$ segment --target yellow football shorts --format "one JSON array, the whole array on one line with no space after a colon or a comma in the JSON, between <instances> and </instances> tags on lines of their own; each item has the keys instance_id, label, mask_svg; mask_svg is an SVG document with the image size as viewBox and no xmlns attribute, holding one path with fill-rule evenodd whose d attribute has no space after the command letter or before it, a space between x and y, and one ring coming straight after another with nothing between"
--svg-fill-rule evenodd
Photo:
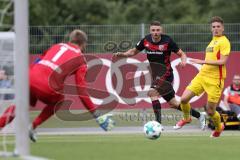
<instances>
[{"instance_id":1,"label":"yellow football shorts","mask_svg":"<svg viewBox=\"0 0 240 160\"><path fill-rule=\"evenodd\" d=\"M197 95L197 96L203 93L204 92L206 92L208 97L208 102L218 103L221 96L222 91L224 86L224 80L222 79L220 84L220 79L216 78L211 78L203 76L199 74L198 73L195 77L187 87L187 89L191 91Z\"/></svg>"}]
</instances>

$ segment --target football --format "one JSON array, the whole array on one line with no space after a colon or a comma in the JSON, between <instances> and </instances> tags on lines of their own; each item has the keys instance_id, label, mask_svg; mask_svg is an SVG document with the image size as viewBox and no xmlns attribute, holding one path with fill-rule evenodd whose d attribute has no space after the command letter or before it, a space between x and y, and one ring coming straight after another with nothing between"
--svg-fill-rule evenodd
<instances>
[{"instance_id":1,"label":"football","mask_svg":"<svg viewBox=\"0 0 240 160\"><path fill-rule=\"evenodd\" d=\"M162 126L159 122L155 121L151 121L147 122L144 126L144 130L145 136L146 138L154 140L159 138L161 134L161 133L163 130Z\"/></svg>"}]
</instances>

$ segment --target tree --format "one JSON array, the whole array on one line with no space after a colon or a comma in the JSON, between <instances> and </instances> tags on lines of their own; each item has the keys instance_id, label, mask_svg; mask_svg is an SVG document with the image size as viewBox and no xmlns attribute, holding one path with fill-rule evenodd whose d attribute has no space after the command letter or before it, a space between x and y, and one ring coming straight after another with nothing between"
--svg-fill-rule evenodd
<instances>
[{"instance_id":1,"label":"tree","mask_svg":"<svg viewBox=\"0 0 240 160\"><path fill-rule=\"evenodd\" d=\"M87 0L89 1L81 0L60 0L62 1L56 0L45 1L39 0L30 0L30 24L33 25L61 25L82 24L104 24L105 22L108 18L108 10L104 4L106 3L106 0L98 1L100 0Z\"/></svg>"},{"instance_id":2,"label":"tree","mask_svg":"<svg viewBox=\"0 0 240 160\"><path fill-rule=\"evenodd\" d=\"M40 0L30 0L30 25L59 25L82 24L131 24L148 23L153 20L159 20L163 23L170 23L168 24L177 23L207 23L210 17L214 15L222 16L226 22L237 22L240 20L239 15L240 11L238 8L240 1L211 0L186 0L182 1L176 0L136 0L96 0L52 0L48 1Z\"/></svg>"}]
</instances>

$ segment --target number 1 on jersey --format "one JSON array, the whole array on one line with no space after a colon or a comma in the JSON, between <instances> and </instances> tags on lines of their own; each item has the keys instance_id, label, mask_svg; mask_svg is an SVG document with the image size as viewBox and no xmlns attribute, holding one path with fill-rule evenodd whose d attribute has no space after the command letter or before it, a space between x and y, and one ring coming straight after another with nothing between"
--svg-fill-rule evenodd
<instances>
[{"instance_id":1,"label":"number 1 on jersey","mask_svg":"<svg viewBox=\"0 0 240 160\"><path fill-rule=\"evenodd\" d=\"M55 55L52 59L51 61L54 62L56 62L63 54L65 52L69 49L64 46L61 46L60 49Z\"/></svg>"}]
</instances>

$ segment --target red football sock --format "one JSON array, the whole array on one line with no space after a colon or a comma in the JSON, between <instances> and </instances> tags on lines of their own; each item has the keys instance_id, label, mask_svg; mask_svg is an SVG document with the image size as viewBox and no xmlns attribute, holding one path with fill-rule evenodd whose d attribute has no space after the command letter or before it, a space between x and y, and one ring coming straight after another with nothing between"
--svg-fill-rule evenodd
<instances>
[{"instance_id":1,"label":"red football sock","mask_svg":"<svg viewBox=\"0 0 240 160\"><path fill-rule=\"evenodd\" d=\"M4 127L12 121L15 117L15 105L12 105L8 107L4 112L0 118L0 128L3 128Z\"/></svg>"},{"instance_id":2,"label":"red football sock","mask_svg":"<svg viewBox=\"0 0 240 160\"><path fill-rule=\"evenodd\" d=\"M55 105L47 105L42 111L34 120L32 123L32 128L35 129L44 122L52 116L55 112L56 111L60 108L58 107L53 106Z\"/></svg>"}]
</instances>

